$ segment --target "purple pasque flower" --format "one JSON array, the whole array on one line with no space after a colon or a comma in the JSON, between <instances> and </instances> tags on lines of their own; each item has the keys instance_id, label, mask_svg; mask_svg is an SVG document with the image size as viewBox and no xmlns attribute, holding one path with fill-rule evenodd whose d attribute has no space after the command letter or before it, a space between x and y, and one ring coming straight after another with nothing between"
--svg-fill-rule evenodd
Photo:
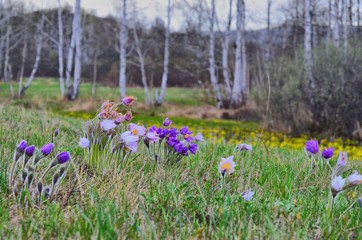
<instances>
[{"instance_id":1,"label":"purple pasque flower","mask_svg":"<svg viewBox=\"0 0 362 240\"><path fill-rule=\"evenodd\" d=\"M128 97L124 97L122 100L122 104L127 107L130 106L134 105L132 104L138 99L132 96L126 96Z\"/></svg>"},{"instance_id":2,"label":"purple pasque flower","mask_svg":"<svg viewBox=\"0 0 362 240\"><path fill-rule=\"evenodd\" d=\"M331 182L331 190L333 194L333 196L336 196L341 190L342 192L346 179L342 178L342 176L337 176L339 177L334 177Z\"/></svg>"},{"instance_id":3,"label":"purple pasque flower","mask_svg":"<svg viewBox=\"0 0 362 240\"><path fill-rule=\"evenodd\" d=\"M157 131L157 127L153 125L153 126L149 128L149 132L156 132Z\"/></svg>"},{"instance_id":4,"label":"purple pasque flower","mask_svg":"<svg viewBox=\"0 0 362 240\"><path fill-rule=\"evenodd\" d=\"M173 147L177 144L181 142L177 139L172 137L171 137L167 139L167 142L168 146Z\"/></svg>"},{"instance_id":5,"label":"purple pasque flower","mask_svg":"<svg viewBox=\"0 0 362 240\"><path fill-rule=\"evenodd\" d=\"M17 146L17 150L19 153L23 153L27 146L27 141L23 140L21 140Z\"/></svg>"},{"instance_id":6,"label":"purple pasque flower","mask_svg":"<svg viewBox=\"0 0 362 240\"><path fill-rule=\"evenodd\" d=\"M57 159L59 164L63 164L67 162L70 158L70 153L68 152L62 152L57 155Z\"/></svg>"},{"instance_id":7,"label":"purple pasque flower","mask_svg":"<svg viewBox=\"0 0 362 240\"><path fill-rule=\"evenodd\" d=\"M306 142L306 146L305 148L309 153L314 154L318 153L319 152L318 141L316 140L310 140Z\"/></svg>"},{"instance_id":8,"label":"purple pasque flower","mask_svg":"<svg viewBox=\"0 0 362 240\"><path fill-rule=\"evenodd\" d=\"M90 144L90 143L89 139L85 138L80 138L79 145L81 148L85 149L89 148Z\"/></svg>"},{"instance_id":9,"label":"purple pasque flower","mask_svg":"<svg viewBox=\"0 0 362 240\"><path fill-rule=\"evenodd\" d=\"M167 119L164 119L163 124L163 126L167 127L171 125L172 123L172 122L169 118L165 118Z\"/></svg>"},{"instance_id":10,"label":"purple pasque flower","mask_svg":"<svg viewBox=\"0 0 362 240\"><path fill-rule=\"evenodd\" d=\"M156 130L156 132L159 136L161 139L165 138L167 134L167 129L159 128Z\"/></svg>"},{"instance_id":11,"label":"purple pasque flower","mask_svg":"<svg viewBox=\"0 0 362 240\"><path fill-rule=\"evenodd\" d=\"M149 142L153 142L153 143L158 141L160 139L158 135L155 131L149 131L146 135L146 137Z\"/></svg>"},{"instance_id":12,"label":"purple pasque flower","mask_svg":"<svg viewBox=\"0 0 362 240\"><path fill-rule=\"evenodd\" d=\"M197 133L195 137L195 140L198 141L203 141L204 139L203 135L201 133Z\"/></svg>"},{"instance_id":13,"label":"purple pasque flower","mask_svg":"<svg viewBox=\"0 0 362 240\"><path fill-rule=\"evenodd\" d=\"M168 129L167 132L168 136L172 138L176 138L179 133L176 128L170 128L172 129Z\"/></svg>"},{"instance_id":14,"label":"purple pasque flower","mask_svg":"<svg viewBox=\"0 0 362 240\"><path fill-rule=\"evenodd\" d=\"M105 120L100 123L100 124L103 131L107 132L115 128L116 127L118 126L114 123L114 121L112 120Z\"/></svg>"},{"instance_id":15,"label":"purple pasque flower","mask_svg":"<svg viewBox=\"0 0 362 240\"><path fill-rule=\"evenodd\" d=\"M333 156L334 152L334 148L333 147L329 147L329 148L323 150L322 153L322 157L325 159L329 159Z\"/></svg>"},{"instance_id":16,"label":"purple pasque flower","mask_svg":"<svg viewBox=\"0 0 362 240\"><path fill-rule=\"evenodd\" d=\"M48 143L44 145L43 145L41 149L40 150L43 155L44 156L48 156L51 152L54 146L54 144L52 143Z\"/></svg>"},{"instance_id":17,"label":"purple pasque flower","mask_svg":"<svg viewBox=\"0 0 362 240\"><path fill-rule=\"evenodd\" d=\"M253 197L254 193L255 192L248 189L241 194L244 200L249 201L251 201Z\"/></svg>"},{"instance_id":18,"label":"purple pasque flower","mask_svg":"<svg viewBox=\"0 0 362 240\"><path fill-rule=\"evenodd\" d=\"M187 126L185 126L180 129L180 133L183 135L188 135L192 134L192 130L191 132Z\"/></svg>"},{"instance_id":19,"label":"purple pasque flower","mask_svg":"<svg viewBox=\"0 0 362 240\"><path fill-rule=\"evenodd\" d=\"M31 157L32 157L35 151L35 146L33 145L29 146L25 149L25 152L26 156Z\"/></svg>"},{"instance_id":20,"label":"purple pasque flower","mask_svg":"<svg viewBox=\"0 0 362 240\"><path fill-rule=\"evenodd\" d=\"M192 154L195 154L196 153L198 149L198 145L196 144L192 143L189 145L189 149Z\"/></svg>"},{"instance_id":21,"label":"purple pasque flower","mask_svg":"<svg viewBox=\"0 0 362 240\"><path fill-rule=\"evenodd\" d=\"M141 126L138 125L133 123L130 123L128 126L129 130L131 131L132 135L137 136L144 136L146 134L146 130L144 126L143 125Z\"/></svg>"}]
</instances>

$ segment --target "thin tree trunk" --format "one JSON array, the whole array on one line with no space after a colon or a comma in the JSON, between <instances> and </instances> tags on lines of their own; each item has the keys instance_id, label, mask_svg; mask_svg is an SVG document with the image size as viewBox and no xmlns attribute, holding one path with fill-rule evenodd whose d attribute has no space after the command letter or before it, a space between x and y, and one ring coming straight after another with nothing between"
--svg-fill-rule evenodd
<instances>
[{"instance_id":1,"label":"thin tree trunk","mask_svg":"<svg viewBox=\"0 0 362 240\"><path fill-rule=\"evenodd\" d=\"M4 68L4 82L8 82L10 80L9 65L10 46L10 37L12 30L11 24L8 22L6 30L5 50Z\"/></svg>"},{"instance_id":2,"label":"thin tree trunk","mask_svg":"<svg viewBox=\"0 0 362 240\"><path fill-rule=\"evenodd\" d=\"M6 36L2 36L4 35L1 36L0 45L0 79L2 79L2 75L1 77L2 74L3 60L3 51L5 42ZM1 29L0 32L2 34L3 33Z\"/></svg>"},{"instance_id":3,"label":"thin tree trunk","mask_svg":"<svg viewBox=\"0 0 362 240\"><path fill-rule=\"evenodd\" d=\"M31 73L26 83L22 88L20 92L20 95L23 96L28 88L29 88L33 80L38 69L41 56L42 47L43 41L43 36L42 32L45 18L45 16L46 15L42 14L40 25L38 27L39 29L37 43L36 52L36 56L33 68Z\"/></svg>"},{"instance_id":4,"label":"thin tree trunk","mask_svg":"<svg viewBox=\"0 0 362 240\"><path fill-rule=\"evenodd\" d=\"M310 6L310 0L305 0L305 26L304 47L304 51L305 57L304 64L305 76L308 82L308 86L314 88L314 82L312 74L312 68L313 64L312 59L312 45L311 40L312 42L311 35L312 35L311 30L312 32L311 25L311 18L310 13L311 9Z\"/></svg>"},{"instance_id":5,"label":"thin tree trunk","mask_svg":"<svg viewBox=\"0 0 362 240\"><path fill-rule=\"evenodd\" d=\"M18 89L18 96L21 96L21 89L23 84L24 70L25 62L27 51L27 40L25 36L24 38L24 45L22 53L22 63L20 73L20 75Z\"/></svg>"},{"instance_id":6,"label":"thin tree trunk","mask_svg":"<svg viewBox=\"0 0 362 240\"><path fill-rule=\"evenodd\" d=\"M332 30L332 17L333 13L332 8L332 1L334 0L329 0L328 3L329 4L328 7L328 23L327 40L327 51L329 46L331 40Z\"/></svg>"},{"instance_id":7,"label":"thin tree trunk","mask_svg":"<svg viewBox=\"0 0 362 240\"><path fill-rule=\"evenodd\" d=\"M339 0L334 0L333 7L332 5L333 11L333 28L332 33L334 45L338 47L339 45L340 34L339 25L339 20L338 22L339 16L338 5Z\"/></svg>"},{"instance_id":8,"label":"thin tree trunk","mask_svg":"<svg viewBox=\"0 0 362 240\"><path fill-rule=\"evenodd\" d=\"M234 77L234 81L232 93L232 100L231 102L234 107L238 107L242 104L245 103L243 95L247 95L247 90L243 88L247 88L246 79L246 59L245 44L244 33L245 5L244 0L237 0L237 28L236 49L235 58Z\"/></svg>"},{"instance_id":9,"label":"thin tree trunk","mask_svg":"<svg viewBox=\"0 0 362 240\"><path fill-rule=\"evenodd\" d=\"M343 0L342 7L342 11L344 11L344 13L343 18L344 16L343 23L343 47L345 59L347 56L348 41L349 33L349 26L351 23L350 19L349 18L349 11L350 7L348 3L350 2L347 0Z\"/></svg>"},{"instance_id":10,"label":"thin tree trunk","mask_svg":"<svg viewBox=\"0 0 362 240\"><path fill-rule=\"evenodd\" d=\"M162 78L160 93L157 96L156 105L162 105L164 99L167 86L169 68L169 52L170 38L170 34L171 14L171 0L168 0L167 15L167 25L165 35L165 41L164 58L164 62Z\"/></svg>"},{"instance_id":11,"label":"thin tree trunk","mask_svg":"<svg viewBox=\"0 0 362 240\"><path fill-rule=\"evenodd\" d=\"M66 85L67 95L68 99L70 99L73 91L73 86L71 82L71 75L73 64L74 55L75 43L75 38L76 32L75 34L76 28L76 14L74 13L72 25L72 33L69 45L68 52L67 60L66 75Z\"/></svg>"},{"instance_id":12,"label":"thin tree trunk","mask_svg":"<svg viewBox=\"0 0 362 240\"><path fill-rule=\"evenodd\" d=\"M95 99L96 95L96 88L97 72L97 64L98 56L97 49L96 51L93 58L93 74L92 91L92 98Z\"/></svg>"},{"instance_id":13,"label":"thin tree trunk","mask_svg":"<svg viewBox=\"0 0 362 240\"><path fill-rule=\"evenodd\" d=\"M59 74L59 81L61 93L62 98L63 97L65 96L64 81L64 66L63 49L64 41L63 30L62 15L62 11L61 4L60 0L58 0L58 27L59 35L58 46L58 50Z\"/></svg>"},{"instance_id":14,"label":"thin tree trunk","mask_svg":"<svg viewBox=\"0 0 362 240\"><path fill-rule=\"evenodd\" d=\"M227 97L227 98L231 99L231 88L229 71L228 60L229 43L230 39L230 30L232 18L232 5L233 1L231 0L229 2L229 10L228 21L227 30L225 31L224 36L222 48L222 58L223 76L225 84L225 89Z\"/></svg>"},{"instance_id":15,"label":"thin tree trunk","mask_svg":"<svg viewBox=\"0 0 362 240\"><path fill-rule=\"evenodd\" d=\"M123 10L121 22L120 37L120 67L119 84L120 96L125 98L126 94L126 54L127 34L128 36L127 27L127 1L123 0Z\"/></svg>"},{"instance_id":16,"label":"thin tree trunk","mask_svg":"<svg viewBox=\"0 0 362 240\"><path fill-rule=\"evenodd\" d=\"M360 22L360 0L357 0L357 22L358 30L359 32Z\"/></svg>"},{"instance_id":17,"label":"thin tree trunk","mask_svg":"<svg viewBox=\"0 0 362 240\"><path fill-rule=\"evenodd\" d=\"M217 106L218 108L222 108L223 102L221 90L218 84L218 81L216 75L215 53L215 35L214 31L215 13L215 0L211 0L211 4L212 4L211 8L210 27L210 31L209 36L210 40L209 45L209 71L211 83L213 87L216 96Z\"/></svg>"},{"instance_id":18,"label":"thin tree trunk","mask_svg":"<svg viewBox=\"0 0 362 240\"><path fill-rule=\"evenodd\" d=\"M295 23L293 27L293 49L297 49L298 37L299 18L299 9L298 11L299 4L299 0L296 0L295 11L295 19L296 17Z\"/></svg>"},{"instance_id":19,"label":"thin tree trunk","mask_svg":"<svg viewBox=\"0 0 362 240\"><path fill-rule=\"evenodd\" d=\"M318 20L317 19L318 15L316 14L317 8L317 1L311 1L314 3L311 8L311 12L310 14L311 18L312 34L312 44L313 48L317 48L318 40L318 28L317 24Z\"/></svg>"},{"instance_id":20,"label":"thin tree trunk","mask_svg":"<svg viewBox=\"0 0 362 240\"><path fill-rule=\"evenodd\" d=\"M76 53L75 59L74 74L74 86L72 95L71 100L73 100L77 99L79 92L81 81L81 64L82 50L81 41L82 37L81 16L81 9L80 0L76 0L76 6L75 10L76 22L75 41Z\"/></svg>"},{"instance_id":21,"label":"thin tree trunk","mask_svg":"<svg viewBox=\"0 0 362 240\"><path fill-rule=\"evenodd\" d=\"M269 63L271 56L271 28L271 10L272 0L268 0L267 3L267 42L266 57L265 59L266 63Z\"/></svg>"},{"instance_id":22,"label":"thin tree trunk","mask_svg":"<svg viewBox=\"0 0 362 240\"><path fill-rule=\"evenodd\" d=\"M146 98L146 103L147 105L151 105L151 100L149 92L149 90L147 82L145 69L144 56L141 51L138 35L135 26L133 29L135 44L136 44L136 48L140 65L141 74L142 82L144 87L144 91Z\"/></svg>"}]
</instances>

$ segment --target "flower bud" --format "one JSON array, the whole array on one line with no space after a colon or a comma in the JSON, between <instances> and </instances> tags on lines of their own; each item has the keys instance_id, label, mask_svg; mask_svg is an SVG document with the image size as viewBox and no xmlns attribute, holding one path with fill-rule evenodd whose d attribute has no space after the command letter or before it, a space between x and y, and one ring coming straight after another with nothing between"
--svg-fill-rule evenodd
<instances>
[{"instance_id":1,"label":"flower bud","mask_svg":"<svg viewBox=\"0 0 362 240\"><path fill-rule=\"evenodd\" d=\"M62 152L57 155L57 157L52 161L54 162L52 162L50 167L53 167L59 164L62 164L67 162L70 158L70 153L68 152Z\"/></svg>"},{"instance_id":2,"label":"flower bud","mask_svg":"<svg viewBox=\"0 0 362 240\"><path fill-rule=\"evenodd\" d=\"M28 175L27 181L28 179L28 185L30 185L32 183L34 175L33 172L30 172Z\"/></svg>"},{"instance_id":3,"label":"flower bud","mask_svg":"<svg viewBox=\"0 0 362 240\"><path fill-rule=\"evenodd\" d=\"M21 140L17 146L17 150L19 153L23 153L27 146L27 142L25 140Z\"/></svg>"},{"instance_id":4,"label":"flower bud","mask_svg":"<svg viewBox=\"0 0 362 240\"><path fill-rule=\"evenodd\" d=\"M54 132L54 137L57 137L59 133L59 128L57 128Z\"/></svg>"},{"instance_id":5,"label":"flower bud","mask_svg":"<svg viewBox=\"0 0 362 240\"><path fill-rule=\"evenodd\" d=\"M132 96L128 96L122 99L122 104L127 107L130 106L134 105L132 104L138 99Z\"/></svg>"},{"instance_id":6,"label":"flower bud","mask_svg":"<svg viewBox=\"0 0 362 240\"><path fill-rule=\"evenodd\" d=\"M124 116L124 120L127 121L131 121L133 117L132 114L132 112L131 111L127 111L125 115Z\"/></svg>"},{"instance_id":7,"label":"flower bud","mask_svg":"<svg viewBox=\"0 0 362 240\"><path fill-rule=\"evenodd\" d=\"M59 171L58 173L57 171L53 176L52 181L53 185L55 185L59 179L60 175Z\"/></svg>"},{"instance_id":8,"label":"flower bud","mask_svg":"<svg viewBox=\"0 0 362 240\"><path fill-rule=\"evenodd\" d=\"M163 126L167 127L171 125L172 123L172 121L168 118L166 118L163 122Z\"/></svg>"},{"instance_id":9,"label":"flower bud","mask_svg":"<svg viewBox=\"0 0 362 240\"><path fill-rule=\"evenodd\" d=\"M52 143L47 143L49 144L45 144L41 149L41 153L44 155L42 156L48 156L51 152L54 146L54 144Z\"/></svg>"},{"instance_id":10,"label":"flower bud","mask_svg":"<svg viewBox=\"0 0 362 240\"><path fill-rule=\"evenodd\" d=\"M25 149L25 152L26 156L30 158L31 157L32 157L35 151L35 146L33 145L29 146Z\"/></svg>"}]
</instances>

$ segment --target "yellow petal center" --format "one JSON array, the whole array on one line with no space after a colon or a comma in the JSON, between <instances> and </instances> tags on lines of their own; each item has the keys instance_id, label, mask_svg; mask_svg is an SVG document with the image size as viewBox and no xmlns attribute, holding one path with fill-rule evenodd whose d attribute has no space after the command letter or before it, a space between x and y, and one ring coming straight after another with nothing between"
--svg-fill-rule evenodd
<instances>
[{"instance_id":1,"label":"yellow petal center","mask_svg":"<svg viewBox=\"0 0 362 240\"><path fill-rule=\"evenodd\" d=\"M132 132L133 135L137 135L138 134L138 130L136 129L135 128Z\"/></svg>"},{"instance_id":2,"label":"yellow petal center","mask_svg":"<svg viewBox=\"0 0 362 240\"><path fill-rule=\"evenodd\" d=\"M228 163L224 163L221 167L221 168L224 172L226 170L228 173L231 169L231 165Z\"/></svg>"},{"instance_id":3,"label":"yellow petal center","mask_svg":"<svg viewBox=\"0 0 362 240\"><path fill-rule=\"evenodd\" d=\"M185 139L189 138L189 134L187 134L185 135L184 136Z\"/></svg>"}]
</instances>

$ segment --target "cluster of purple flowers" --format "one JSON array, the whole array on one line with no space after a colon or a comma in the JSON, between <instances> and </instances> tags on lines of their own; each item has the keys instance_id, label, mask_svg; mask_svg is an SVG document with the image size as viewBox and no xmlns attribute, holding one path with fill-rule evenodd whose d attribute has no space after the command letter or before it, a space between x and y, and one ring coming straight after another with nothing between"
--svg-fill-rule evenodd
<instances>
[{"instance_id":1,"label":"cluster of purple flowers","mask_svg":"<svg viewBox=\"0 0 362 240\"><path fill-rule=\"evenodd\" d=\"M306 142L306 146L305 148L307 152L313 155L315 155L319 153L320 151L319 147L318 142L317 140L310 140ZM324 159L328 160L329 159L333 156L334 152L334 148L332 147L327 147L329 148L324 148L321 153L321 155Z\"/></svg>"},{"instance_id":2,"label":"cluster of purple flowers","mask_svg":"<svg viewBox=\"0 0 362 240\"><path fill-rule=\"evenodd\" d=\"M202 134L197 134L196 136L192 136L192 131L186 126L179 129L175 128L169 128L172 123L170 119L166 118L163 122L162 127L156 128L158 127L153 126L149 129L146 135L147 139L145 140L150 142L165 141L167 145L168 149L179 155L184 156L189 156L189 154L195 154L198 149L197 141L202 141L203 139Z\"/></svg>"}]
</instances>

